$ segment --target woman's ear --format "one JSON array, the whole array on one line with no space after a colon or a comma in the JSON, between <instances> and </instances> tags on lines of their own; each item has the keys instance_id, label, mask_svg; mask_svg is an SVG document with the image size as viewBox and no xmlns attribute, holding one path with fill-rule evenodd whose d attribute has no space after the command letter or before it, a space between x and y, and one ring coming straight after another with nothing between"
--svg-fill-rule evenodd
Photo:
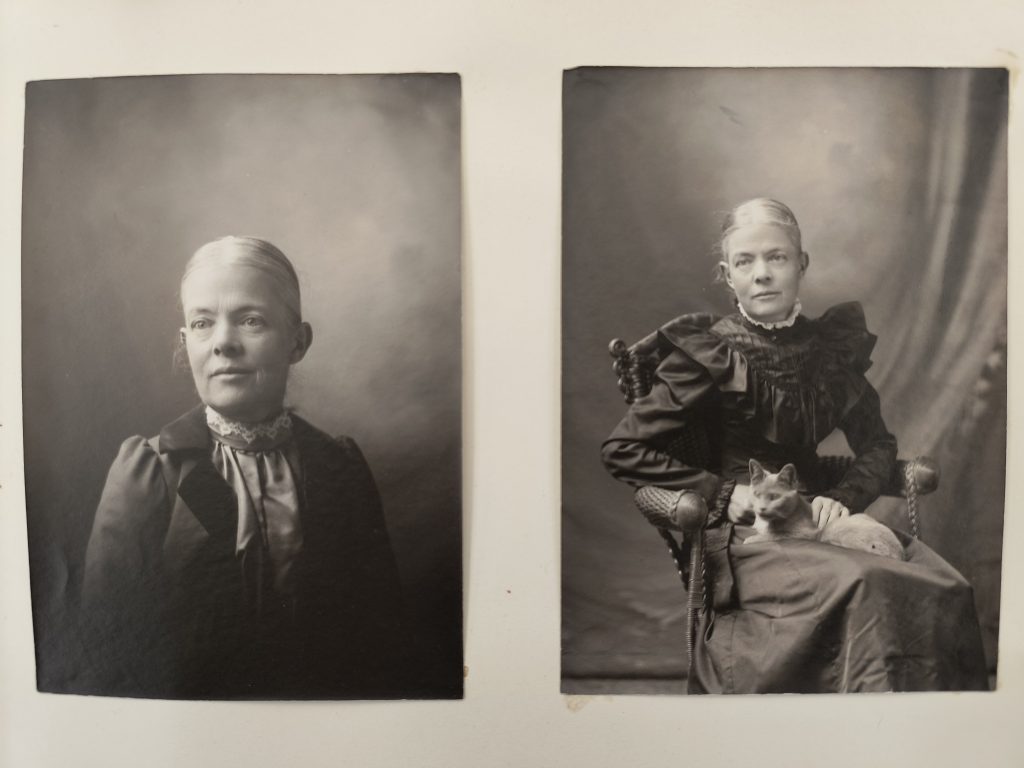
<instances>
[{"instance_id":1,"label":"woman's ear","mask_svg":"<svg viewBox=\"0 0 1024 768\"><path fill-rule=\"evenodd\" d=\"M802 276L806 272L809 266L809 255L807 251L802 251L800 258L801 262L800 271Z\"/></svg>"},{"instance_id":2,"label":"woman's ear","mask_svg":"<svg viewBox=\"0 0 1024 768\"><path fill-rule=\"evenodd\" d=\"M312 343L313 337L313 332L311 326L308 322L302 322L296 330L295 345L291 354L290 361L291 365L297 363L303 359Z\"/></svg>"},{"instance_id":3,"label":"woman's ear","mask_svg":"<svg viewBox=\"0 0 1024 768\"><path fill-rule=\"evenodd\" d=\"M718 264L719 273L723 281L727 284L729 288L734 288L728 264L726 261L720 261Z\"/></svg>"},{"instance_id":4,"label":"woman's ear","mask_svg":"<svg viewBox=\"0 0 1024 768\"><path fill-rule=\"evenodd\" d=\"M188 357L186 329L182 327L179 331L178 343L175 345L172 357L172 366L175 371L190 371L190 365Z\"/></svg>"}]
</instances>

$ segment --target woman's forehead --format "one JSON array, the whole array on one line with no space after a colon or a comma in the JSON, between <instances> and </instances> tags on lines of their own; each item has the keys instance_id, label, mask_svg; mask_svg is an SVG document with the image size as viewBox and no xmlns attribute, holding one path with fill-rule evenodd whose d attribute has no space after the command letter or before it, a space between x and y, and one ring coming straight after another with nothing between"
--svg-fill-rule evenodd
<instances>
[{"instance_id":1,"label":"woman's forehead","mask_svg":"<svg viewBox=\"0 0 1024 768\"><path fill-rule=\"evenodd\" d=\"M727 254L739 252L758 252L771 249L780 248L796 249L796 244L786 228L770 222L744 224L736 228L728 235L724 246Z\"/></svg>"},{"instance_id":2,"label":"woman's forehead","mask_svg":"<svg viewBox=\"0 0 1024 768\"><path fill-rule=\"evenodd\" d=\"M202 265L189 272L181 285L182 304L186 310L196 307L212 308L235 304L272 305L283 304L275 280L262 270L247 265L227 264Z\"/></svg>"}]
</instances>

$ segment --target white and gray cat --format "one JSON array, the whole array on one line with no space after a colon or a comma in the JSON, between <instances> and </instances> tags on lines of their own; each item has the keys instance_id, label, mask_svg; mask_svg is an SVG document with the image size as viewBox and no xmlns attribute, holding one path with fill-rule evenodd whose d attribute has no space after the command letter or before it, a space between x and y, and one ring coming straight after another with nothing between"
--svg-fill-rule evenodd
<instances>
[{"instance_id":1,"label":"white and gray cat","mask_svg":"<svg viewBox=\"0 0 1024 768\"><path fill-rule=\"evenodd\" d=\"M798 481L795 467L788 463L777 473L770 473L754 459L749 461L750 473L750 486L756 519L753 526L756 533L746 539L745 545L791 538L808 539L847 548L861 550L896 559L905 560L905 552L899 540L889 528L864 514L831 520L820 531L814 521L810 504L798 491Z\"/></svg>"}]
</instances>

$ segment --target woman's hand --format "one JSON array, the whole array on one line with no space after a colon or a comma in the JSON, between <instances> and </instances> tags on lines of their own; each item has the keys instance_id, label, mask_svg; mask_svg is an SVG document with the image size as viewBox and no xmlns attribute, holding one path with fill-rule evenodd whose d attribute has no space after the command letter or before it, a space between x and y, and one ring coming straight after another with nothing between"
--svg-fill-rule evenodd
<instances>
[{"instance_id":1,"label":"woman's hand","mask_svg":"<svg viewBox=\"0 0 1024 768\"><path fill-rule=\"evenodd\" d=\"M755 516L752 503L752 494L749 485L737 484L734 489L731 495L727 513L729 520L734 523L747 524L753 523Z\"/></svg>"},{"instance_id":2,"label":"woman's hand","mask_svg":"<svg viewBox=\"0 0 1024 768\"><path fill-rule=\"evenodd\" d=\"M813 498L811 502L812 514L813 519L819 529L823 529L830 521L850 516L850 510L838 501L827 497L819 496Z\"/></svg>"}]
</instances>

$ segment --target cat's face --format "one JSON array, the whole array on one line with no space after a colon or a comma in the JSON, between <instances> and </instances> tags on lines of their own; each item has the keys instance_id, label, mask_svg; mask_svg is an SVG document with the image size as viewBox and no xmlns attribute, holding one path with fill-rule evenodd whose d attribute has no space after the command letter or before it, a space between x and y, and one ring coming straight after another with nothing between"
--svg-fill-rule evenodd
<instances>
[{"instance_id":1,"label":"cat's face","mask_svg":"<svg viewBox=\"0 0 1024 768\"><path fill-rule=\"evenodd\" d=\"M754 492L753 497L754 512L759 517L769 520L778 520L790 518L799 511L799 505L798 492L794 490L777 490L769 488Z\"/></svg>"},{"instance_id":2,"label":"cat's face","mask_svg":"<svg viewBox=\"0 0 1024 768\"><path fill-rule=\"evenodd\" d=\"M757 516L767 520L777 520L789 518L800 509L796 471L792 464L787 464L777 473L769 473L756 460L750 459L751 489L754 511Z\"/></svg>"}]
</instances>

